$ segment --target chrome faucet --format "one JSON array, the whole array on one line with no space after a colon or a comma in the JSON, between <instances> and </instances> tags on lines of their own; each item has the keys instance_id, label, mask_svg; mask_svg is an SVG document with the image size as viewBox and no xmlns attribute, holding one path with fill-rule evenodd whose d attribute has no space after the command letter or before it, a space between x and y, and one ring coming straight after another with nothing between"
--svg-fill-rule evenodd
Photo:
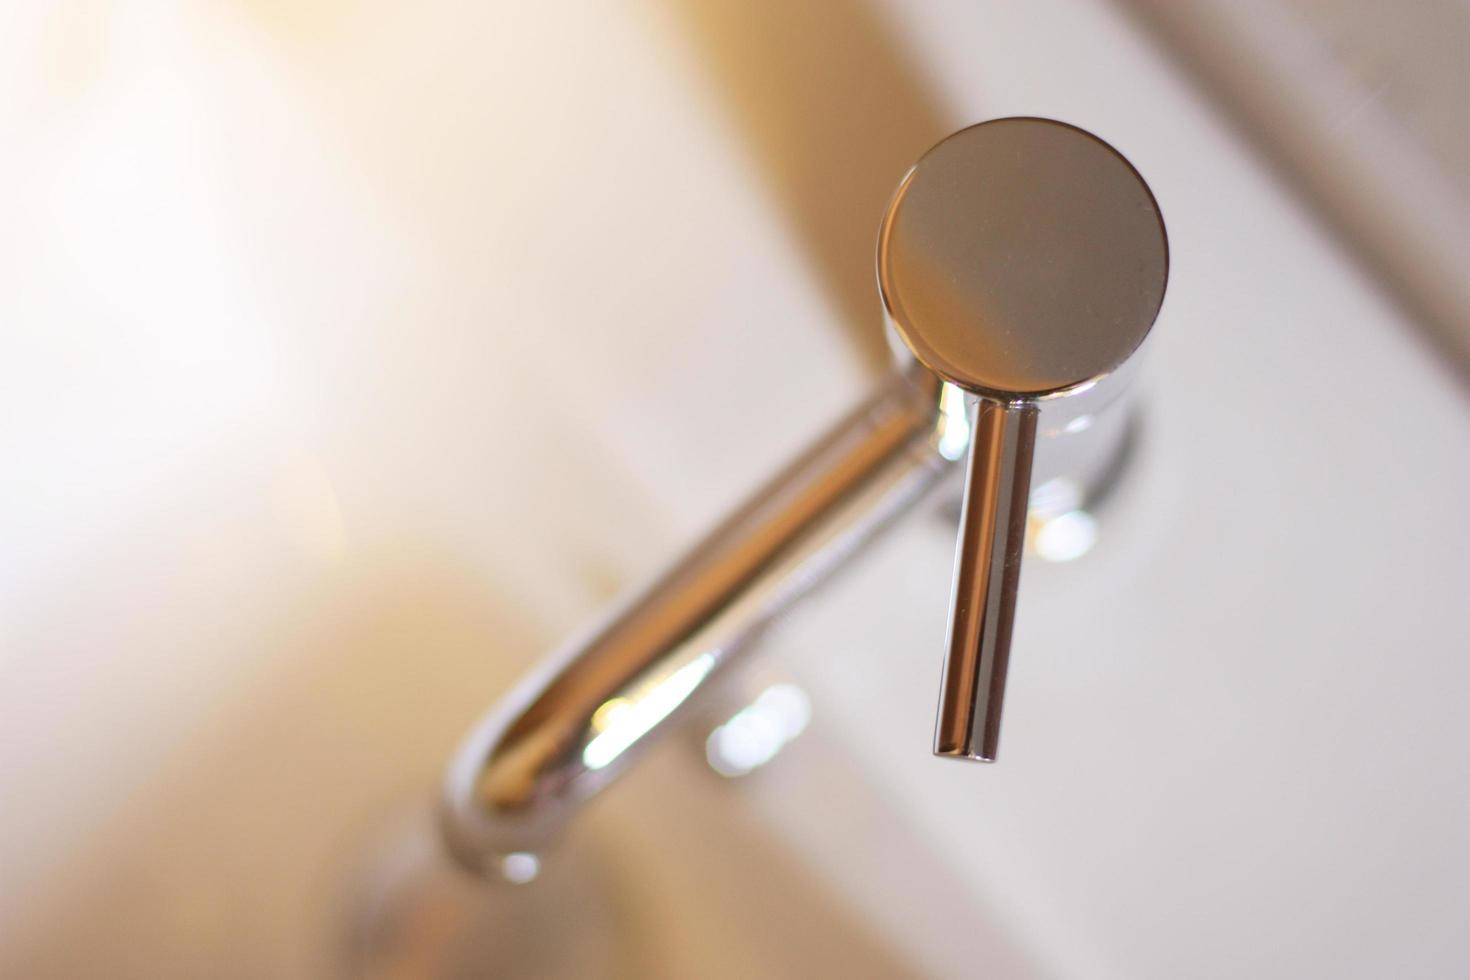
<instances>
[{"instance_id":1,"label":"chrome faucet","mask_svg":"<svg viewBox=\"0 0 1470 980\"><path fill-rule=\"evenodd\" d=\"M487 713L454 758L444 787L443 826L452 854L472 871L494 874L548 844L579 805L610 782L701 687L792 603L820 582L965 458L965 485L935 739L936 755L994 761L1032 479L1080 465L1097 419L1115 416L1131 358L1149 333L1162 303L1168 271L1167 239L1158 206L1139 174L1110 145L1075 127L1042 118L1005 118L965 128L932 148L902 180L880 227L877 278L899 364L877 391L663 575L557 653Z\"/></svg>"}]
</instances>

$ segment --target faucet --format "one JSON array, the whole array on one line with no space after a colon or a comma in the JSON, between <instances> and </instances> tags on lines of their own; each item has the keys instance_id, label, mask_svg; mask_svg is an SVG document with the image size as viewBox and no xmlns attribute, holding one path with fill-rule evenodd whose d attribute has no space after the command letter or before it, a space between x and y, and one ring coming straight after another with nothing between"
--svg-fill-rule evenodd
<instances>
[{"instance_id":1,"label":"faucet","mask_svg":"<svg viewBox=\"0 0 1470 980\"><path fill-rule=\"evenodd\" d=\"M772 622L961 465L964 489L934 742L936 756L984 761L995 760L1032 478L1078 466L1095 420L1113 415L1162 304L1168 272L1167 237L1157 203L1138 172L1106 142L1074 126L1045 118L1009 117L972 125L938 143L903 177L879 228L877 282L896 356L896 367L868 398L657 579L555 653L488 712L458 749L446 776L441 821L450 852L464 867L493 876L543 850L584 802L616 778L697 693Z\"/></svg>"}]
</instances>

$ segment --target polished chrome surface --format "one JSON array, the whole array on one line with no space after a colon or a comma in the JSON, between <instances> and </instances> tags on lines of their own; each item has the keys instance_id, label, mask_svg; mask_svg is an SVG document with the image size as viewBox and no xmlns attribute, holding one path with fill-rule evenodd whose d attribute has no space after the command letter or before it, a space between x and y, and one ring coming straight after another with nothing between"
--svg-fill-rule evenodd
<instances>
[{"instance_id":1,"label":"polished chrome surface","mask_svg":"<svg viewBox=\"0 0 1470 980\"><path fill-rule=\"evenodd\" d=\"M924 366L978 398L958 544L935 746L938 756L994 761L1019 578L1036 430L1042 407L1081 394L1091 401L1110 394L1120 379L1109 378L1146 339L1162 303L1168 272L1167 240L1159 209L1144 181L1124 158L1100 139L1071 125L1037 118L1007 118L971 126L938 143L903 179L881 225L877 258L879 286L891 325ZM1048 414L1077 415L1058 406Z\"/></svg>"},{"instance_id":2,"label":"polished chrome surface","mask_svg":"<svg viewBox=\"0 0 1470 980\"><path fill-rule=\"evenodd\" d=\"M1106 144L1068 125L1035 119L1009 119L969 128L940 143L905 177L881 227L878 256L880 286L891 326L909 348L882 388L657 581L558 654L488 714L459 750L447 780L442 821L451 850L461 863L480 873L505 875L507 855L525 856L548 844L579 805L610 782L669 720L772 619L828 575L891 518L913 505L950 465L969 453L936 754L991 760L995 752L1025 532L1030 475L1038 432L1071 442L1117 397L1117 369L1145 338L1162 299L1168 257L1157 207L1137 174Z\"/></svg>"},{"instance_id":3,"label":"polished chrome surface","mask_svg":"<svg viewBox=\"0 0 1470 980\"><path fill-rule=\"evenodd\" d=\"M572 642L487 716L460 750L447 780L443 825L454 854L475 871L496 871L503 854L535 850L551 840L577 805L607 784L712 674L759 633L763 625L823 579L888 519L906 509L936 481L966 444L952 429L964 419L942 409L940 382L923 370L895 371L883 387L662 577L582 639Z\"/></svg>"},{"instance_id":4,"label":"polished chrome surface","mask_svg":"<svg viewBox=\"0 0 1470 980\"><path fill-rule=\"evenodd\" d=\"M1168 268L1167 244L1160 212L1145 182L1120 154L1098 138L1067 124L1034 118L1007 118L979 124L957 132L933 147L903 179L883 221L877 248L880 292L893 325L920 361L940 376L969 391L1003 401L1054 395L1095 382L1122 364L1146 338L1162 303Z\"/></svg>"},{"instance_id":5,"label":"polished chrome surface","mask_svg":"<svg viewBox=\"0 0 1470 980\"><path fill-rule=\"evenodd\" d=\"M995 757L1023 548L1038 408L1030 403L1013 407L988 399L975 400L972 448L968 462L947 641L949 652L941 682L939 720L935 736L935 751L938 755L990 761Z\"/></svg>"}]
</instances>

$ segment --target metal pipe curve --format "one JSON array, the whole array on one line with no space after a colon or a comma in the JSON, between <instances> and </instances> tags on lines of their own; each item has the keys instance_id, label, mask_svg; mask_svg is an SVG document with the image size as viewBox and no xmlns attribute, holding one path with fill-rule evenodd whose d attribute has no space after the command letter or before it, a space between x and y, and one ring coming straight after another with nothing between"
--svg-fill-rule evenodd
<instances>
[{"instance_id":1,"label":"metal pipe curve","mask_svg":"<svg viewBox=\"0 0 1470 980\"><path fill-rule=\"evenodd\" d=\"M542 849L583 802L610 783L731 658L747 647L765 625L827 577L896 515L910 508L968 448L969 430L961 395L912 361L892 373L874 394L814 444L666 572L552 656L485 715L456 752L445 781L441 815L448 847L457 861L476 873L493 873L505 855Z\"/></svg>"}]
</instances>

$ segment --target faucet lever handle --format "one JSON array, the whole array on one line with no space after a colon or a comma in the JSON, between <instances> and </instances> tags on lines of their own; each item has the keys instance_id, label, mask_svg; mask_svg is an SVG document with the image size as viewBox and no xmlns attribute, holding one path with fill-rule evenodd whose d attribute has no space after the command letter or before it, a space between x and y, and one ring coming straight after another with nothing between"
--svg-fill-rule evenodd
<instances>
[{"instance_id":1,"label":"faucet lever handle","mask_svg":"<svg viewBox=\"0 0 1470 980\"><path fill-rule=\"evenodd\" d=\"M1033 403L1008 404L986 398L975 398L969 406L971 441L968 458L934 746L935 755L991 762L995 757L1024 544L1031 471L1039 410Z\"/></svg>"},{"instance_id":2,"label":"faucet lever handle","mask_svg":"<svg viewBox=\"0 0 1470 980\"><path fill-rule=\"evenodd\" d=\"M1005 118L971 126L938 143L903 177L880 227L877 261L880 289L889 323L921 365L972 397L971 443L935 743L936 755L989 761L994 760L1023 548L1032 458L1041 414L1071 396L1121 383L1118 369L1147 337L1162 303L1168 271L1167 239L1157 204L1137 171L1107 143L1076 127L1043 118Z\"/></svg>"}]
</instances>

